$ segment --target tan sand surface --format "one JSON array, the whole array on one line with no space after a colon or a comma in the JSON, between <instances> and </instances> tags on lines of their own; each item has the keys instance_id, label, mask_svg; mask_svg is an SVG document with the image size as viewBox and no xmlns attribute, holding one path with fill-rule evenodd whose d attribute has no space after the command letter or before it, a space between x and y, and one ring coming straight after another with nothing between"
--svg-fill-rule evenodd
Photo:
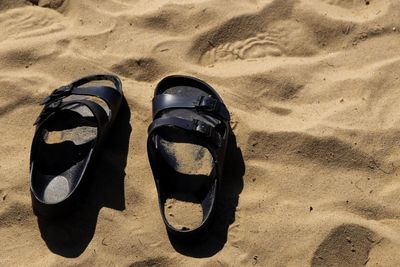
<instances>
[{"instance_id":1,"label":"tan sand surface","mask_svg":"<svg viewBox=\"0 0 400 267\"><path fill-rule=\"evenodd\" d=\"M400 266L400 0L84 0L0 0L0 266L306 266ZM155 187L146 152L147 127L151 121L151 99L156 83L168 74L190 74L205 80L218 90L232 113L232 124L239 149L232 148L226 166L224 192L215 223L204 241L194 246L183 245L168 238L159 212ZM102 157L87 202L81 210L63 221L45 223L32 214L29 190L29 152L34 129L32 125L40 110L39 101L60 85L91 73L113 73L120 76L130 110L122 111L126 124L122 123L112 142Z\"/></svg>"}]
</instances>

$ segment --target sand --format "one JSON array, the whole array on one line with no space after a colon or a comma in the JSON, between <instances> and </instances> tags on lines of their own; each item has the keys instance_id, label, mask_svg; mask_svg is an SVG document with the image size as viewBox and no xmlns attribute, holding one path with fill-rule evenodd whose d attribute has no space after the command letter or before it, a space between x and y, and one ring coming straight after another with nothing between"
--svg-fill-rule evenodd
<instances>
[{"instance_id":1,"label":"sand","mask_svg":"<svg viewBox=\"0 0 400 267\"><path fill-rule=\"evenodd\" d=\"M231 1L226 0L190 1L176 0L132 1L122 0L48 1L0 0L0 7L0 250L0 266L342 266L400 266L400 152L400 2L396 0L261 0ZM204 241L194 245L183 245L168 237L159 213L156 191L146 153L147 127L151 121L151 101L155 84L168 74L189 74L205 80L218 90L232 113L232 125L237 144L229 148L222 199L218 207L216 221ZM34 130L32 125L41 109L38 103L56 87L91 73L114 73L121 77L128 106L121 113L122 118L96 170L94 183L82 210L62 221L42 221L32 214L29 190L29 152Z\"/></svg>"}]
</instances>

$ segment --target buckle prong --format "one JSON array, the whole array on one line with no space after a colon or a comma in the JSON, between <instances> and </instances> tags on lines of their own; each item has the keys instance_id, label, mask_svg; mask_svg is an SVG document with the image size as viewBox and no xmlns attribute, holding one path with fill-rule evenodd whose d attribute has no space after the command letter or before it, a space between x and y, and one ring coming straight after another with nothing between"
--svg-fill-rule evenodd
<instances>
[{"instance_id":1,"label":"buckle prong","mask_svg":"<svg viewBox=\"0 0 400 267\"><path fill-rule=\"evenodd\" d=\"M211 135L211 126L209 125L208 124L196 119L193 119L193 130L204 134L208 137L212 136Z\"/></svg>"},{"instance_id":2,"label":"buckle prong","mask_svg":"<svg viewBox=\"0 0 400 267\"><path fill-rule=\"evenodd\" d=\"M201 110L210 111L214 111L216 108L218 101L211 96L200 96L198 100L197 108Z\"/></svg>"}]
</instances>

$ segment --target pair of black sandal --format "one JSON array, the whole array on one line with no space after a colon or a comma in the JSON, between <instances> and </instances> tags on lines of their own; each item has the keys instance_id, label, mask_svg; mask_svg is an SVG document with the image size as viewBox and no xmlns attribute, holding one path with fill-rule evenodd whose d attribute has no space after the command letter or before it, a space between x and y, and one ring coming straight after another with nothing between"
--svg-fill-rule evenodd
<instances>
[{"instance_id":1,"label":"pair of black sandal","mask_svg":"<svg viewBox=\"0 0 400 267\"><path fill-rule=\"evenodd\" d=\"M196 78L184 76L170 76L163 79L156 88L153 100L153 120L148 129L147 150L159 198L159 205L163 220L169 233L182 236L191 236L203 232L209 224L215 209L216 201L222 179L222 173L230 128L230 115L220 96L210 85ZM53 217L67 214L81 203L90 182L90 170L96 167L95 163L103 144L107 141L106 137L118 114L123 98L122 84L118 77L111 75L95 75L85 77L57 89L41 103L44 107L35 123L36 127L31 149L30 170L32 205L35 213L40 216ZM189 226L170 221L175 215L169 212L174 208L174 201L183 201L187 203L198 203L197 210L201 213L200 220ZM189 211L179 215L191 216L193 211Z\"/></svg>"}]
</instances>

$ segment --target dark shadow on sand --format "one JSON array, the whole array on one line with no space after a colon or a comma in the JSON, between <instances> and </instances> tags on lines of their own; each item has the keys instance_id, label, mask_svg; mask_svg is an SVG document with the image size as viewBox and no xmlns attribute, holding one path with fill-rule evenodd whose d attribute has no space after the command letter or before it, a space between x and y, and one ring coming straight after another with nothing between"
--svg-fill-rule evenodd
<instances>
[{"instance_id":1,"label":"dark shadow on sand","mask_svg":"<svg viewBox=\"0 0 400 267\"><path fill-rule=\"evenodd\" d=\"M102 207L106 207L118 210L125 210L124 182L126 165L131 131L130 118L130 109L125 99L123 99L120 110L112 129L105 142L104 147L90 175L91 182L87 197L82 205L75 212L57 220L38 217L38 223L42 238L50 250L54 253L65 257L72 258L77 257L82 254L92 239L95 231L98 214Z\"/></svg>"},{"instance_id":2,"label":"dark shadow on sand","mask_svg":"<svg viewBox=\"0 0 400 267\"><path fill-rule=\"evenodd\" d=\"M217 200L215 216L211 225L206 234L200 239L187 240L183 241L178 239L171 235L169 235L170 242L176 251L184 255L196 258L200 258L211 257L220 251L224 246L227 241L228 231L229 226L235 221L235 214L239 199L239 196L243 188L243 177L245 173L245 166L241 150L237 147L235 135L231 133L228 143L224 168L224 176L218 200Z\"/></svg>"}]
</instances>

